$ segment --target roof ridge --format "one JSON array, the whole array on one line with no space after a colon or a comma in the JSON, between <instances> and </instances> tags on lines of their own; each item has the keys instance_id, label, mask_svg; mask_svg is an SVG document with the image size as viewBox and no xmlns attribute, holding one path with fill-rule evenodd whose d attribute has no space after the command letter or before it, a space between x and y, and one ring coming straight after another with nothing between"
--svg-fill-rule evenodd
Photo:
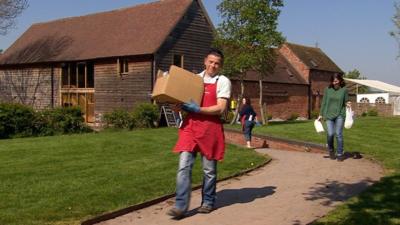
<instances>
[{"instance_id":1,"label":"roof ridge","mask_svg":"<svg viewBox=\"0 0 400 225\"><path fill-rule=\"evenodd\" d=\"M294 45L302 47L316 49L322 51L321 48L317 47L309 46L295 43L287 42L286 43L290 45Z\"/></svg>"},{"instance_id":2,"label":"roof ridge","mask_svg":"<svg viewBox=\"0 0 400 225\"><path fill-rule=\"evenodd\" d=\"M114 9L107 11L96 12L90 13L84 15L72 16L61 18L46 21L34 23L33 22L32 26L47 24L55 22L67 21L79 18L88 17L102 14L106 14L118 12L132 9L134 8L146 6L155 4L159 4L163 2L169 1L173 1L171 0L158 0L154 1L154 0L152 2L136 4L136 5L122 7L120 8Z\"/></svg>"}]
</instances>

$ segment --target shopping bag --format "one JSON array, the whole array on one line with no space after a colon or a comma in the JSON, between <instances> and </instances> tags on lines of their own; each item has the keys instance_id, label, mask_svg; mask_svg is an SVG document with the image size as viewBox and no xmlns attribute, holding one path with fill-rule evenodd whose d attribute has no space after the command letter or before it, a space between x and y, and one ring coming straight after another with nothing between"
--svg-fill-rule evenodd
<instances>
[{"instance_id":1,"label":"shopping bag","mask_svg":"<svg viewBox=\"0 0 400 225\"><path fill-rule=\"evenodd\" d=\"M324 132L324 129L322 124L320 120L316 119L314 122L314 126L317 133L319 133Z\"/></svg>"},{"instance_id":2,"label":"shopping bag","mask_svg":"<svg viewBox=\"0 0 400 225\"><path fill-rule=\"evenodd\" d=\"M350 107L346 107L346 116L344 126L346 129L350 129L352 126L354 122L353 117L354 113Z\"/></svg>"}]
</instances>

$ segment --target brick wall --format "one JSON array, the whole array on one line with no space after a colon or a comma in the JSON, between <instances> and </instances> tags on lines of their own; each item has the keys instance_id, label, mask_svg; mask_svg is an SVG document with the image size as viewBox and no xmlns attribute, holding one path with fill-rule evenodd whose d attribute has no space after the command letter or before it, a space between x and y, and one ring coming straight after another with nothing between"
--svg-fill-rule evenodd
<instances>
[{"instance_id":1,"label":"brick wall","mask_svg":"<svg viewBox=\"0 0 400 225\"><path fill-rule=\"evenodd\" d=\"M375 110L378 111L378 116L384 116L388 117L393 116L393 110L394 112L393 105L391 104L378 104L360 103L354 103L353 101L353 108L355 115L360 116L361 116L363 112L367 112L366 113L371 110Z\"/></svg>"},{"instance_id":2,"label":"brick wall","mask_svg":"<svg viewBox=\"0 0 400 225\"><path fill-rule=\"evenodd\" d=\"M303 85L289 84L277 83L265 82L263 87L264 91L263 99L267 106L267 114L271 114L273 118L289 119L292 114L297 114L301 117L308 118L308 85ZM245 86L244 95L252 99L252 105L258 115L260 115L259 94L259 83L256 81L245 81ZM233 80L232 83L233 96L236 97L240 94L240 82Z\"/></svg>"},{"instance_id":3,"label":"brick wall","mask_svg":"<svg viewBox=\"0 0 400 225\"><path fill-rule=\"evenodd\" d=\"M334 73L334 72L315 70L311 70L310 73L310 78L311 92L312 98L311 100L312 110L319 111L323 96L324 92L324 89L328 87L330 83L330 78Z\"/></svg>"},{"instance_id":4,"label":"brick wall","mask_svg":"<svg viewBox=\"0 0 400 225\"><path fill-rule=\"evenodd\" d=\"M285 45L283 45L279 50L279 51L291 64L303 77L307 82L309 81L309 77L310 71L308 67Z\"/></svg>"},{"instance_id":5,"label":"brick wall","mask_svg":"<svg viewBox=\"0 0 400 225\"><path fill-rule=\"evenodd\" d=\"M318 92L322 95L323 95L324 89L329 86L330 82L330 77L335 73L333 72L326 71L312 70L310 75L311 77L310 82L311 80L311 89L314 95L315 94Z\"/></svg>"}]
</instances>

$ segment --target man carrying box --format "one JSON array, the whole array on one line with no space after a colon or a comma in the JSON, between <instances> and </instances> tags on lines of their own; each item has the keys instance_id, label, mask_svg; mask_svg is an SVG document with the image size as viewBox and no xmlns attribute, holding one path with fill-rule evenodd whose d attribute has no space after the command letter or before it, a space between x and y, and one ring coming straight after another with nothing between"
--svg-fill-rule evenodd
<instances>
[{"instance_id":1,"label":"man carrying box","mask_svg":"<svg viewBox=\"0 0 400 225\"><path fill-rule=\"evenodd\" d=\"M191 191L191 178L193 166L197 152L200 152L202 162L203 174L202 201L200 208L198 210L199 213L210 213L214 208L216 197L217 161L222 160L224 156L225 147L223 127L220 118L221 114L225 111L231 92L231 83L227 77L218 74L223 64L224 57L222 52L216 49L211 49L208 53L204 60L205 70L198 75L203 77L204 85L204 92L200 106L192 101L181 105L181 109L187 111L188 114L179 130L179 138L174 148L174 152L178 152L180 155L178 173L177 171L176 200L175 207L169 210L167 214L176 219L183 218L189 207Z\"/></svg>"}]
</instances>

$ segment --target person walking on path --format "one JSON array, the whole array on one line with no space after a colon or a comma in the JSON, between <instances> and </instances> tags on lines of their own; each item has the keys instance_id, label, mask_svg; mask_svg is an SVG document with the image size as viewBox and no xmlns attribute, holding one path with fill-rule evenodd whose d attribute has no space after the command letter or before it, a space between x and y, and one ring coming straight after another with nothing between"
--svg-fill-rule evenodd
<instances>
[{"instance_id":1,"label":"person walking on path","mask_svg":"<svg viewBox=\"0 0 400 225\"><path fill-rule=\"evenodd\" d=\"M231 94L231 83L229 79L219 73L223 63L224 57L222 52L216 49L211 49L208 53L204 60L205 70L198 75L203 77L204 85L204 92L200 106L193 102L182 104L181 109L188 112L179 131L179 137L173 151L179 153L179 166L177 174L176 193L176 199L175 206L166 213L176 219L184 217L189 207L191 191L191 182L192 170L196 155L200 152L203 172L202 201L198 213L209 213L214 209L216 198L217 162L223 159L225 150L225 141L223 128L220 117L226 109L228 100Z\"/></svg>"},{"instance_id":2,"label":"person walking on path","mask_svg":"<svg viewBox=\"0 0 400 225\"><path fill-rule=\"evenodd\" d=\"M349 101L348 92L343 79L342 75L336 73L331 77L330 81L330 85L325 89L319 116L318 119L319 120L325 119L327 127L327 142L329 153L330 159L336 159L339 161L344 161L343 148L343 128L346 115L346 107L351 107L351 102ZM334 137L336 133L337 145L336 156L334 149Z\"/></svg>"},{"instance_id":3,"label":"person walking on path","mask_svg":"<svg viewBox=\"0 0 400 225\"><path fill-rule=\"evenodd\" d=\"M252 148L251 144L252 130L254 128L255 122L256 114L252 106L251 107L251 102L249 98L245 97L244 97L242 101L242 105L240 113L240 120L242 125L242 129L246 143L247 148Z\"/></svg>"}]
</instances>

